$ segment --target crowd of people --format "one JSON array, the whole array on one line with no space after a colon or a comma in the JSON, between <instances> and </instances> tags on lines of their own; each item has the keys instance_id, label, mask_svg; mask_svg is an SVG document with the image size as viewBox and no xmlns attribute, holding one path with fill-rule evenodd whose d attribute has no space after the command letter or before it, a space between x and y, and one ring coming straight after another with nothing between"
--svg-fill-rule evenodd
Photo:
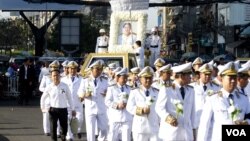
<instances>
[{"instance_id":1,"label":"crowd of people","mask_svg":"<svg viewBox=\"0 0 250 141\"><path fill-rule=\"evenodd\" d=\"M250 65L250 61L240 65L239 61L232 61L221 64L217 64L213 61L209 62L205 62L199 57L192 62L188 62L172 65L159 58L154 61L154 68L147 66L141 68L137 67L129 69L121 67L114 63L106 64L101 60L97 60L88 67L88 73L84 77L77 70L79 66L75 61L66 61L61 64L56 60L48 65L48 73L43 75L41 80L39 89L43 92L40 103L43 114L43 126L45 135L50 135L53 141L57 140L59 135L63 141L82 137L81 133L84 121L86 126L87 141L95 141L96 139L102 141L116 141L120 140L125 141L190 141L194 140L203 141L220 141L222 133L221 129L223 124L240 125L246 125L250 123L250 85L249 81ZM64 72L60 73L60 67L62 64ZM73 120L77 124L71 124Z\"/></svg>"}]
</instances>

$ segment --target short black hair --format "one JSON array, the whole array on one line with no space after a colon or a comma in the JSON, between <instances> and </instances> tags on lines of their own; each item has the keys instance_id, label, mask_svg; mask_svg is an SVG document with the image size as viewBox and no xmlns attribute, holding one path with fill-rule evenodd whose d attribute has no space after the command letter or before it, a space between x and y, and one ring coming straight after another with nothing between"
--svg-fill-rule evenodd
<instances>
[{"instance_id":1,"label":"short black hair","mask_svg":"<svg viewBox=\"0 0 250 141\"><path fill-rule=\"evenodd\" d=\"M134 43L137 44L139 46L141 46L141 42L142 41L138 40Z\"/></svg>"}]
</instances>

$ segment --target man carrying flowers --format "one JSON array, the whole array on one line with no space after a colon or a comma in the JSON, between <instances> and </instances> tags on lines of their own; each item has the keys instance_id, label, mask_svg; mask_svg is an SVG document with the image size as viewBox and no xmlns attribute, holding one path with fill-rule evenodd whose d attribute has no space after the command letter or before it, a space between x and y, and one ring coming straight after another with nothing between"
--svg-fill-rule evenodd
<instances>
[{"instance_id":1,"label":"man carrying flowers","mask_svg":"<svg viewBox=\"0 0 250 141\"><path fill-rule=\"evenodd\" d=\"M245 125L250 123L249 117L250 109L250 105L248 99L245 95L239 93L239 92L236 87L237 85L237 67L235 63L233 62L228 62L228 63L224 65L218 73L218 75L220 75L222 79L222 87L219 93L211 96L206 100L201 117L198 132L198 136L197 140L200 141L207 141L209 137L208 132L208 128L209 130L212 126L212 130L211 141L221 141L222 139L222 125L235 125L239 124L241 125Z\"/></svg>"},{"instance_id":2,"label":"man carrying flowers","mask_svg":"<svg viewBox=\"0 0 250 141\"><path fill-rule=\"evenodd\" d=\"M156 111L161 120L159 132L159 137L164 141L192 141L194 136L193 131L194 115L195 111L194 106L194 91L193 87L189 86L190 81L191 67L191 63L181 65L172 67L172 70L175 75L175 79L172 85L168 87L163 87L160 89L158 98L156 102Z\"/></svg>"}]
</instances>

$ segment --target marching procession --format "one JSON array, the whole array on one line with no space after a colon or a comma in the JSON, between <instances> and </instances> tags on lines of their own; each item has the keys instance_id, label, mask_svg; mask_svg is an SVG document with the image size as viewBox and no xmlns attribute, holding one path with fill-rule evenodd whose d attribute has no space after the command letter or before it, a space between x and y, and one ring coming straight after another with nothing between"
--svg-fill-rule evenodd
<instances>
[{"instance_id":1,"label":"marching procession","mask_svg":"<svg viewBox=\"0 0 250 141\"><path fill-rule=\"evenodd\" d=\"M45 135L50 135L53 141L57 141L59 136L63 141L70 140L77 138L81 139L82 127L86 129L87 141L93 141L97 140L102 141L167 141L222 141L222 125L248 125L250 122L250 85L249 81L250 61L242 64L238 61L231 61L224 64L218 64L214 62L204 62L198 57L192 62L188 62L172 65L160 58L156 59L153 67L147 66L143 68L136 67L130 69L122 67L115 63L107 64L102 60L97 60L89 65L87 75L83 75L77 71L80 65L73 61L66 61L61 64L56 60L49 65L49 73L44 75L41 81L39 89L43 92L40 103L43 114L43 126ZM60 66L64 66L64 72L60 74ZM215 72L217 76L213 75Z\"/></svg>"}]
</instances>

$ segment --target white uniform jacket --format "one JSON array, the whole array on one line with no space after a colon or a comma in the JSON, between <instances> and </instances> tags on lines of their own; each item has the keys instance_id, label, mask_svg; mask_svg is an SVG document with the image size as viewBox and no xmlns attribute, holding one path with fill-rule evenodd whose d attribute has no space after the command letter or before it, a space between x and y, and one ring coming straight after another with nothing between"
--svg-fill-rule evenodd
<instances>
[{"instance_id":1,"label":"white uniform jacket","mask_svg":"<svg viewBox=\"0 0 250 141\"><path fill-rule=\"evenodd\" d=\"M158 99L156 103L156 111L159 116L160 116L161 120L160 128L159 132L159 136L161 139L174 140L180 139L180 138L186 141L192 141L193 139L193 127L195 111L194 102L194 92L193 87L189 86L184 86L185 92L185 97L183 101L183 99L180 92L180 85L174 81L172 86L168 87L163 87L160 89ZM165 121L168 115L173 115L171 116L177 117L178 125L177 127L172 126L168 123ZM183 107L183 114L177 113L176 111L177 109L175 103L177 101L181 103ZM181 132L182 134L179 133Z\"/></svg>"},{"instance_id":2,"label":"white uniform jacket","mask_svg":"<svg viewBox=\"0 0 250 141\"><path fill-rule=\"evenodd\" d=\"M44 92L47 86L52 83L52 81L50 75L44 75L42 78L42 79L39 86L39 90L42 92ZM48 111L49 110L50 104L50 100L48 96L45 100L45 109L43 110Z\"/></svg>"},{"instance_id":3,"label":"white uniform jacket","mask_svg":"<svg viewBox=\"0 0 250 141\"><path fill-rule=\"evenodd\" d=\"M200 116L201 116L204 105L207 98L208 96L209 98L210 94L217 92L221 89L220 86L212 82L211 82L207 84L206 83L207 88L205 92L203 88L204 84L202 82L198 81L199 82L195 82L189 85L192 85L194 87L195 95L194 94L195 100L195 114L194 129L197 129L199 125L200 121Z\"/></svg>"},{"instance_id":4,"label":"white uniform jacket","mask_svg":"<svg viewBox=\"0 0 250 141\"><path fill-rule=\"evenodd\" d=\"M170 80L166 81L166 84L160 77L159 79L154 81L152 85L152 87L156 88L156 89L160 90L161 87L166 87L171 86L172 82Z\"/></svg>"},{"instance_id":5,"label":"white uniform jacket","mask_svg":"<svg viewBox=\"0 0 250 141\"><path fill-rule=\"evenodd\" d=\"M86 93L87 90L92 91L92 96L87 98L84 98L85 106L85 115L91 115L102 114L106 114L106 110L107 108L104 102L104 99L107 91L108 83L107 78L100 76L97 79L97 84L95 87L94 81L94 77L91 75L81 81L80 87L78 91L78 96L83 95L81 94Z\"/></svg>"},{"instance_id":6,"label":"white uniform jacket","mask_svg":"<svg viewBox=\"0 0 250 141\"><path fill-rule=\"evenodd\" d=\"M69 87L71 94L74 106L75 106L76 110L81 107L83 106L78 95L77 94L79 88L82 80L82 77L78 75L74 76L74 80L72 83L72 80L70 76L69 75L67 76L62 78L61 81L67 84Z\"/></svg>"},{"instance_id":7,"label":"white uniform jacket","mask_svg":"<svg viewBox=\"0 0 250 141\"><path fill-rule=\"evenodd\" d=\"M159 122L160 124L159 118L155 111L155 101L157 100L158 94L158 90L152 87L149 90L149 97L146 97L145 92L146 91L144 87L142 86L131 91L128 101L126 109L133 115L132 132L136 133L149 134L153 134L158 133L159 129ZM152 102L150 106L150 113L147 115L141 115L143 116L136 115L136 108L139 107L145 107L150 104L148 104L148 100L146 100L150 97L152 100Z\"/></svg>"},{"instance_id":8,"label":"white uniform jacket","mask_svg":"<svg viewBox=\"0 0 250 141\"><path fill-rule=\"evenodd\" d=\"M197 141L207 141L209 137L208 136L208 130L211 125L212 127L212 134L211 141L221 141L222 139L222 125L233 125L234 123L231 117L231 113L229 111L230 103L228 98L229 94L229 93L222 88L220 92L211 96L207 99L201 116L200 123L198 131L198 136ZM244 120L245 113L246 114L250 112L250 110L249 103L247 97L241 94L240 95L236 89L232 92L233 96L233 99L235 108L241 110L241 113L236 116L238 120ZM213 118L214 122L210 123ZM249 125L250 122L248 118L248 120L247 119Z\"/></svg>"},{"instance_id":9,"label":"white uniform jacket","mask_svg":"<svg viewBox=\"0 0 250 141\"><path fill-rule=\"evenodd\" d=\"M105 35L104 36L100 36L97 38L96 45L96 50L95 51L96 53L99 52L98 49L101 48L99 49L103 48L107 49L108 47L109 41L109 37Z\"/></svg>"},{"instance_id":10,"label":"white uniform jacket","mask_svg":"<svg viewBox=\"0 0 250 141\"><path fill-rule=\"evenodd\" d=\"M127 103L128 97L130 93L130 87L128 85L124 85L123 87L126 94L127 95L123 95L121 90L121 86L117 85L119 84L115 84L112 86L108 87L107 92L107 94L105 100L105 104L108 106L109 110L109 121L112 122L125 122L132 121L132 116L126 109L126 108L122 110L116 109L117 104L122 101L125 103Z\"/></svg>"}]
</instances>

